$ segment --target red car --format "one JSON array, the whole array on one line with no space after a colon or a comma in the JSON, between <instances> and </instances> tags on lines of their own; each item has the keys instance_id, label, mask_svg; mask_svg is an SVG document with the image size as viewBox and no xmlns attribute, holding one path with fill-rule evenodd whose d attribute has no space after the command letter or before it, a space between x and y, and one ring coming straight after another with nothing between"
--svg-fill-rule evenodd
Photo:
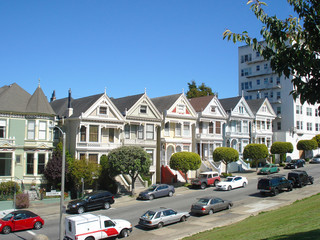
<instances>
[{"instance_id":1,"label":"red car","mask_svg":"<svg viewBox=\"0 0 320 240\"><path fill-rule=\"evenodd\" d=\"M5 234L9 234L10 232L29 229L39 229L44 225L44 221L41 217L30 211L26 210L16 210L18 211L13 211L8 214L1 219L0 220L0 232L4 233Z\"/></svg>"}]
</instances>

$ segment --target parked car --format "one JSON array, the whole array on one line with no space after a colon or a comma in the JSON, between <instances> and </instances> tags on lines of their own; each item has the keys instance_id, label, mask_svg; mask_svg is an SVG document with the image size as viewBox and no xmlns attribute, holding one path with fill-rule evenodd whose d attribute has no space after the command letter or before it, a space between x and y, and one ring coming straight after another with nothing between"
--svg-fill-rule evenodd
<instances>
[{"instance_id":1,"label":"parked car","mask_svg":"<svg viewBox=\"0 0 320 240\"><path fill-rule=\"evenodd\" d=\"M231 177L227 177L225 181L222 181L217 184L216 187L217 190L227 190L229 191L235 188L244 187L248 184L248 181L246 177L238 176L233 176Z\"/></svg>"},{"instance_id":2,"label":"parked car","mask_svg":"<svg viewBox=\"0 0 320 240\"><path fill-rule=\"evenodd\" d=\"M305 161L302 159L294 159L292 160L288 163L286 164L284 168L287 169L293 169L293 168L295 169L300 167L304 167Z\"/></svg>"},{"instance_id":3,"label":"parked car","mask_svg":"<svg viewBox=\"0 0 320 240\"><path fill-rule=\"evenodd\" d=\"M314 156L309 162L309 163L314 164L320 164L320 154L318 154Z\"/></svg>"},{"instance_id":4,"label":"parked car","mask_svg":"<svg viewBox=\"0 0 320 240\"><path fill-rule=\"evenodd\" d=\"M258 181L257 189L261 191L260 192L263 196L266 192L275 196L276 195L280 192L284 190L291 191L293 188L293 183L291 180L285 179L287 178L283 175L278 175L280 174L261 178Z\"/></svg>"},{"instance_id":5,"label":"parked car","mask_svg":"<svg viewBox=\"0 0 320 240\"><path fill-rule=\"evenodd\" d=\"M206 197L200 198L199 197L198 201L191 205L191 213L203 215L208 214L210 215L214 213L215 212L227 209L230 209L233 205L234 204L230 201L215 197L211 196Z\"/></svg>"},{"instance_id":6,"label":"parked car","mask_svg":"<svg viewBox=\"0 0 320 240\"><path fill-rule=\"evenodd\" d=\"M221 180L218 172L214 172L210 171L212 172L204 172L200 173L198 177L197 178L192 180L192 187L199 187L202 189L204 189L209 186L216 186L220 181Z\"/></svg>"},{"instance_id":7,"label":"parked car","mask_svg":"<svg viewBox=\"0 0 320 240\"><path fill-rule=\"evenodd\" d=\"M115 202L114 199L114 195L108 191L96 191L91 193L85 194L82 198L69 202L67 206L67 211L69 212L73 212L81 214L89 210L105 208L105 209L109 209L111 205Z\"/></svg>"},{"instance_id":8,"label":"parked car","mask_svg":"<svg viewBox=\"0 0 320 240\"><path fill-rule=\"evenodd\" d=\"M181 222L186 221L189 216L190 218L190 214L187 212L178 212L170 208L165 208L161 207L161 208L149 210L145 213L139 218L139 223L142 227L151 228L156 228L154 227L160 228L166 225L174 223L181 221Z\"/></svg>"},{"instance_id":9,"label":"parked car","mask_svg":"<svg viewBox=\"0 0 320 240\"><path fill-rule=\"evenodd\" d=\"M288 173L288 179L292 181L295 188L296 187L301 187L307 185L308 183L313 184L314 179L313 177L308 175L306 171L300 170L294 170Z\"/></svg>"},{"instance_id":10,"label":"parked car","mask_svg":"<svg viewBox=\"0 0 320 240\"><path fill-rule=\"evenodd\" d=\"M3 234L8 234L11 232L29 229L36 229L36 230L40 229L44 225L44 221L41 217L34 213L30 211L26 210L16 210L18 211L13 211L4 216L0 221L0 232L5 233Z\"/></svg>"},{"instance_id":11,"label":"parked car","mask_svg":"<svg viewBox=\"0 0 320 240\"><path fill-rule=\"evenodd\" d=\"M166 184L153 184L146 190L139 193L138 198L139 199L145 199L152 200L155 198L167 196L172 197L175 192L174 186Z\"/></svg>"},{"instance_id":12,"label":"parked car","mask_svg":"<svg viewBox=\"0 0 320 240\"><path fill-rule=\"evenodd\" d=\"M267 174L276 173L280 171L279 166L278 168L276 164L267 164L257 173L260 174Z\"/></svg>"}]
</instances>

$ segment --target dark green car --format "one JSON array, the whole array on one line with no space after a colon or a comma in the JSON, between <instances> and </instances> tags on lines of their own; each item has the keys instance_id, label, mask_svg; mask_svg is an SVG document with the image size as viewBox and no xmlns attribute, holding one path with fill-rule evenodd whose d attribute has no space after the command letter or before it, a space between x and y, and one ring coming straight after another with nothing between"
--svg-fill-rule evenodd
<instances>
[{"instance_id":1,"label":"dark green car","mask_svg":"<svg viewBox=\"0 0 320 240\"><path fill-rule=\"evenodd\" d=\"M276 164L267 164L257 173L260 174L267 174L276 173L280 171L280 170L277 166Z\"/></svg>"}]
</instances>

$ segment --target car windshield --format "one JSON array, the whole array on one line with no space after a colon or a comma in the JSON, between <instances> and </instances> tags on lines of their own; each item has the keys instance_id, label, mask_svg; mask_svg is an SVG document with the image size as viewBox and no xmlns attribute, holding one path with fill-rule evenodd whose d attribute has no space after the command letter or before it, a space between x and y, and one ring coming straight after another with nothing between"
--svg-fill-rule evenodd
<instances>
[{"instance_id":1,"label":"car windshield","mask_svg":"<svg viewBox=\"0 0 320 240\"><path fill-rule=\"evenodd\" d=\"M201 174L200 173L199 178L207 178L207 174Z\"/></svg>"},{"instance_id":2,"label":"car windshield","mask_svg":"<svg viewBox=\"0 0 320 240\"><path fill-rule=\"evenodd\" d=\"M156 213L157 212L152 211L148 211L143 215L141 216L147 219L151 220Z\"/></svg>"},{"instance_id":3,"label":"car windshield","mask_svg":"<svg viewBox=\"0 0 320 240\"><path fill-rule=\"evenodd\" d=\"M147 189L150 191L152 191L156 189L157 185L152 185Z\"/></svg>"},{"instance_id":4,"label":"car windshield","mask_svg":"<svg viewBox=\"0 0 320 240\"><path fill-rule=\"evenodd\" d=\"M226 182L232 182L233 180L233 178L229 177L226 179Z\"/></svg>"},{"instance_id":5,"label":"car windshield","mask_svg":"<svg viewBox=\"0 0 320 240\"><path fill-rule=\"evenodd\" d=\"M85 195L80 198L80 199L84 200L88 200L90 195Z\"/></svg>"},{"instance_id":6,"label":"car windshield","mask_svg":"<svg viewBox=\"0 0 320 240\"><path fill-rule=\"evenodd\" d=\"M209 199L203 198L202 198L198 200L197 203L198 204L207 205L209 201Z\"/></svg>"},{"instance_id":7,"label":"car windshield","mask_svg":"<svg viewBox=\"0 0 320 240\"><path fill-rule=\"evenodd\" d=\"M2 218L2 220L7 221L9 221L14 215L11 213L8 214Z\"/></svg>"}]
</instances>

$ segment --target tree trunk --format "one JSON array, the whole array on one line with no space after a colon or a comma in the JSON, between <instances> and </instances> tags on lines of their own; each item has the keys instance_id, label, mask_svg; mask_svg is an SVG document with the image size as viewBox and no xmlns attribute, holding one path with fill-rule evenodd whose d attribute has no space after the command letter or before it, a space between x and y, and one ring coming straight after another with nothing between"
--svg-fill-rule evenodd
<instances>
[{"instance_id":1,"label":"tree trunk","mask_svg":"<svg viewBox=\"0 0 320 240\"><path fill-rule=\"evenodd\" d=\"M188 181L187 172L184 172L186 180L186 183L188 183Z\"/></svg>"},{"instance_id":2,"label":"tree trunk","mask_svg":"<svg viewBox=\"0 0 320 240\"><path fill-rule=\"evenodd\" d=\"M132 188L131 195L134 196L135 192L135 182L138 175L134 176L135 175L132 176L131 174L130 176L132 180L131 186Z\"/></svg>"}]
</instances>

